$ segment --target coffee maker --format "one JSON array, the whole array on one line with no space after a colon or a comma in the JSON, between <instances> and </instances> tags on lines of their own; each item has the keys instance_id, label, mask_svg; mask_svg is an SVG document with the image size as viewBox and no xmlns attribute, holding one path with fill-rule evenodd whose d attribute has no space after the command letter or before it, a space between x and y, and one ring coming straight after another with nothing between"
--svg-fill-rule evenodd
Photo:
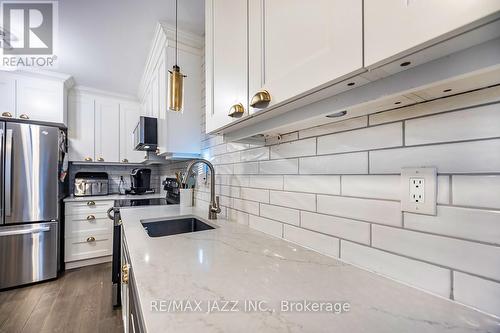
<instances>
[{"instance_id":1,"label":"coffee maker","mask_svg":"<svg viewBox=\"0 0 500 333\"><path fill-rule=\"evenodd\" d=\"M154 189L153 191L150 187L151 169L143 168L133 168L130 174L131 188L127 194L139 194L154 193Z\"/></svg>"}]
</instances>

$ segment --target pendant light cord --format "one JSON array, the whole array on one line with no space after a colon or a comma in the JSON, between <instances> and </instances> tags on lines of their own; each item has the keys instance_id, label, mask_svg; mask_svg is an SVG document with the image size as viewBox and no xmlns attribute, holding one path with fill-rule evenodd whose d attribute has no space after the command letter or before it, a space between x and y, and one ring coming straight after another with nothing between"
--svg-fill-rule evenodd
<instances>
[{"instance_id":1,"label":"pendant light cord","mask_svg":"<svg viewBox=\"0 0 500 333\"><path fill-rule=\"evenodd\" d=\"M177 38L178 30L178 0L176 0L175 3L175 63L176 67L178 65L177 60L178 62L178 49L177 42L178 36Z\"/></svg>"}]
</instances>

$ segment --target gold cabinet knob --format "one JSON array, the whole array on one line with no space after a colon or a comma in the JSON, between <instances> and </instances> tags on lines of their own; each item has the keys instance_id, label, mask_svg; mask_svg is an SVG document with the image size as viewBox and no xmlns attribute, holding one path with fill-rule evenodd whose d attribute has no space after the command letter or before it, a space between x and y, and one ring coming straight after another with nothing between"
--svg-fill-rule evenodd
<instances>
[{"instance_id":1,"label":"gold cabinet knob","mask_svg":"<svg viewBox=\"0 0 500 333\"><path fill-rule=\"evenodd\" d=\"M92 161L92 158L90 157L85 157L84 160L85 161L90 162L88 161Z\"/></svg>"},{"instance_id":2,"label":"gold cabinet knob","mask_svg":"<svg viewBox=\"0 0 500 333\"><path fill-rule=\"evenodd\" d=\"M130 266L128 264L124 264L122 267L122 283L127 284L128 284L129 278L129 268Z\"/></svg>"},{"instance_id":3,"label":"gold cabinet knob","mask_svg":"<svg viewBox=\"0 0 500 333\"><path fill-rule=\"evenodd\" d=\"M267 106L271 100L271 96L267 90L261 90L256 93L252 98L250 102L250 106L254 108L263 108Z\"/></svg>"},{"instance_id":4,"label":"gold cabinet knob","mask_svg":"<svg viewBox=\"0 0 500 333\"><path fill-rule=\"evenodd\" d=\"M122 159L122 163L128 163L129 162L128 159Z\"/></svg>"},{"instance_id":5,"label":"gold cabinet knob","mask_svg":"<svg viewBox=\"0 0 500 333\"><path fill-rule=\"evenodd\" d=\"M93 201L88 201L87 204L87 206L95 206L95 202Z\"/></svg>"},{"instance_id":6,"label":"gold cabinet knob","mask_svg":"<svg viewBox=\"0 0 500 333\"><path fill-rule=\"evenodd\" d=\"M104 160L104 158L100 157L98 159L99 162L103 162Z\"/></svg>"},{"instance_id":7,"label":"gold cabinet knob","mask_svg":"<svg viewBox=\"0 0 500 333\"><path fill-rule=\"evenodd\" d=\"M9 112L4 112L0 115L2 115L2 117L6 117L11 118L12 116L13 115Z\"/></svg>"},{"instance_id":8,"label":"gold cabinet knob","mask_svg":"<svg viewBox=\"0 0 500 333\"><path fill-rule=\"evenodd\" d=\"M95 220L95 216L93 215L88 215L87 218L87 220Z\"/></svg>"},{"instance_id":9,"label":"gold cabinet knob","mask_svg":"<svg viewBox=\"0 0 500 333\"><path fill-rule=\"evenodd\" d=\"M89 237L85 240L88 242L94 242L96 240L95 237L91 236L92 237Z\"/></svg>"},{"instance_id":10,"label":"gold cabinet knob","mask_svg":"<svg viewBox=\"0 0 500 333\"><path fill-rule=\"evenodd\" d=\"M228 115L231 117L237 118L241 117L244 113L245 111L244 107L242 103L239 103L232 106L231 107Z\"/></svg>"},{"instance_id":11,"label":"gold cabinet knob","mask_svg":"<svg viewBox=\"0 0 500 333\"><path fill-rule=\"evenodd\" d=\"M28 118L29 120L29 116L25 114L21 114L19 117L19 118L27 120Z\"/></svg>"}]
</instances>

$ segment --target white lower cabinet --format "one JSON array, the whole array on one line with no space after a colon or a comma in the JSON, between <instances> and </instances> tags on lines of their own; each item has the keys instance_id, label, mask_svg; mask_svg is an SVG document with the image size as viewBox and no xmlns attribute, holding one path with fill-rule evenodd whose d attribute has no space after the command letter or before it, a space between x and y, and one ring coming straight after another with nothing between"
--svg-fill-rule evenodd
<instances>
[{"instance_id":1,"label":"white lower cabinet","mask_svg":"<svg viewBox=\"0 0 500 333\"><path fill-rule=\"evenodd\" d=\"M64 254L66 266L72 268L111 260L113 239L113 221L107 217L107 210L113 206L114 201L110 200L104 200L100 201L87 201L67 202L65 205L65 238Z\"/></svg>"}]
</instances>

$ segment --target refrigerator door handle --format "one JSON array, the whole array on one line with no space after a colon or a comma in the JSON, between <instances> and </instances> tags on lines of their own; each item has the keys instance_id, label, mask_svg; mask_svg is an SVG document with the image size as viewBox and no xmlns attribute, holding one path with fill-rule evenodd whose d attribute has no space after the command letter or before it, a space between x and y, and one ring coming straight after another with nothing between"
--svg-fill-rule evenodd
<instances>
[{"instance_id":1,"label":"refrigerator door handle","mask_svg":"<svg viewBox=\"0 0 500 333\"><path fill-rule=\"evenodd\" d=\"M12 147L13 129L7 129L6 134L5 157L5 216L11 216L11 196L12 186L11 188L12 181L11 177L12 165Z\"/></svg>"},{"instance_id":2,"label":"refrigerator door handle","mask_svg":"<svg viewBox=\"0 0 500 333\"><path fill-rule=\"evenodd\" d=\"M48 227L43 227L31 229L14 230L6 231L0 231L0 237L5 236L17 235L30 234L42 232L46 232L50 230L50 227L46 226Z\"/></svg>"}]
</instances>

